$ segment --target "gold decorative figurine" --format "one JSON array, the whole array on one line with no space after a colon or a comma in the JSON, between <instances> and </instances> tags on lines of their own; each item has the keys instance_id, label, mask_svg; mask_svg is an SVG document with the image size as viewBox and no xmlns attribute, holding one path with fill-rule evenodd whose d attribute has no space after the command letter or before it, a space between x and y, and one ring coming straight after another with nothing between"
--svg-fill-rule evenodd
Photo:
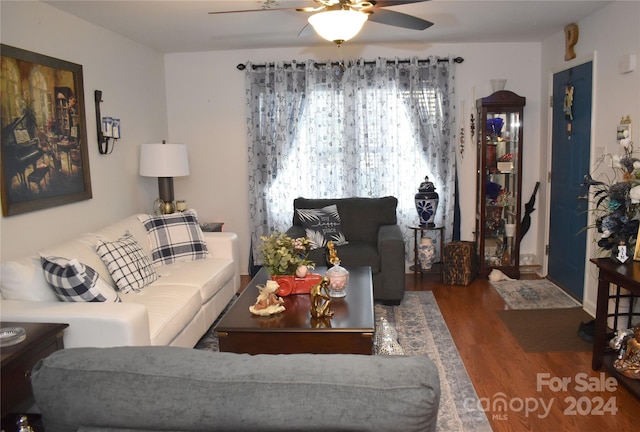
<instances>
[{"instance_id":1,"label":"gold decorative figurine","mask_svg":"<svg viewBox=\"0 0 640 432\"><path fill-rule=\"evenodd\" d=\"M331 301L328 288L329 284L329 280L326 276L322 278L321 282L313 287L310 292L311 307L310 312L312 317L317 319L318 318L330 317L334 314L330 309Z\"/></svg>"},{"instance_id":2,"label":"gold decorative figurine","mask_svg":"<svg viewBox=\"0 0 640 432\"><path fill-rule=\"evenodd\" d=\"M328 241L327 243L327 247L329 254L329 262L333 265L339 264L341 262L340 261L335 250L335 247L333 241Z\"/></svg>"},{"instance_id":3,"label":"gold decorative figurine","mask_svg":"<svg viewBox=\"0 0 640 432\"><path fill-rule=\"evenodd\" d=\"M627 377L634 379L640 379L640 324L637 324L634 328L630 329L625 332L623 332L621 336L627 335L628 340L624 343L625 338L619 341L622 349L618 359L615 360L613 364L616 370Z\"/></svg>"}]
</instances>

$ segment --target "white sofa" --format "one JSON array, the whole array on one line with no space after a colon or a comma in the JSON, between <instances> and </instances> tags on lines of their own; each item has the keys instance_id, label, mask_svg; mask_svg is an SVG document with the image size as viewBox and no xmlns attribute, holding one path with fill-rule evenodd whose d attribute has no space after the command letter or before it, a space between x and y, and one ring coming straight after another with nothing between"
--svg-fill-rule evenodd
<instances>
[{"instance_id":1,"label":"white sofa","mask_svg":"<svg viewBox=\"0 0 640 432\"><path fill-rule=\"evenodd\" d=\"M159 279L137 292L118 293L123 302L60 302L45 280L39 256L57 256L69 259L77 258L79 262L91 267L106 281L116 287L107 268L96 252L95 247L98 238L116 241L128 230L151 260L151 245L147 231L135 214L93 233L83 234L72 240L25 258L1 263L0 288L2 295L0 302L0 314L3 322L52 322L69 324L64 333L64 347L166 346L193 347L215 320L240 287L239 254L237 234L227 232L203 232L210 257L193 261L172 263L155 268Z\"/></svg>"}]
</instances>

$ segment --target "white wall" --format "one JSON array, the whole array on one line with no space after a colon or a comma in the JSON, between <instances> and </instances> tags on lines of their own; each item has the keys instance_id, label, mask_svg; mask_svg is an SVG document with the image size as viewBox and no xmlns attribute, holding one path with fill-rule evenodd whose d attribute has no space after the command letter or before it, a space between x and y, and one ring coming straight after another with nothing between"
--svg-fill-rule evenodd
<instances>
[{"instance_id":1,"label":"white wall","mask_svg":"<svg viewBox=\"0 0 640 432\"><path fill-rule=\"evenodd\" d=\"M468 120L475 88L475 99L491 94L489 79L507 78L506 88L526 97L524 152L523 195L526 199L536 181L546 181L548 76L553 71L573 64L564 62L564 33L560 32L541 43L461 44L387 46L359 46L347 43L340 51L329 44L321 49L272 49L163 55L42 3L1 1L0 39L2 43L55 57L83 65L89 154L94 199L0 219L1 259L9 259L38 250L82 232L89 231L131 213L151 210L151 203L157 194L156 180L137 175L138 144L165 140L189 144L192 175L175 180L176 198L185 200L199 211L202 220L225 222L225 229L239 233L242 245L243 269L247 269L249 244L245 116L244 105L244 74L234 68L238 63L284 60L396 57L439 55L463 56L466 61L457 66L457 100L456 117L460 117L460 101L465 100L467 138L464 156L459 162L463 239L472 240L474 228L476 149L470 138ZM596 56L595 93L596 102L594 141L614 151L613 133L621 115L630 114L636 123L640 120L638 71L625 75L617 74L617 63L622 54L639 51L638 20L640 3L618 1L580 22L580 40L576 48L579 58ZM123 125L123 137L112 156L99 155L96 148L93 95L95 88L103 91L102 113L121 117ZM538 210L532 214L532 227L522 243L521 253L535 253L540 260L546 241L546 196L540 195ZM594 299L593 288L585 296L587 303Z\"/></svg>"},{"instance_id":2,"label":"white wall","mask_svg":"<svg viewBox=\"0 0 640 432\"><path fill-rule=\"evenodd\" d=\"M167 101L169 122L169 137L172 141L188 143L192 157L191 176L175 180L176 199L184 199L197 210L202 220L225 222L225 229L239 234L243 261L240 268L247 271L249 248L248 187L244 73L235 69L238 63L313 59L322 61L358 58L371 59L381 57L405 59L414 56L422 58L432 55L464 57L464 63L457 65L456 104L457 128L460 123L461 100L465 100L466 116L466 142L464 156L459 162L459 169L462 212L462 236L464 240L473 240L476 172L476 149L469 132L469 114L475 103L472 99L475 87L475 99L491 94L490 78L507 78L506 89L526 97L524 136L525 148L524 155L526 167L523 174L523 193L528 194L537 180L539 171L540 111L540 44L534 43L413 45L409 46L359 46L346 43L341 50L330 44L322 48L292 48L171 54L166 56ZM535 221L529 235L524 240L521 253L531 253L535 248L536 229ZM416 179L416 190L422 179Z\"/></svg>"},{"instance_id":3,"label":"white wall","mask_svg":"<svg viewBox=\"0 0 640 432\"><path fill-rule=\"evenodd\" d=\"M615 139L617 126L622 116L630 115L633 122L632 135L637 148L640 141L640 67L631 73L623 74L618 73L618 63L624 55L633 53L640 58L640 1L616 1L579 22L579 41L575 48L577 58L569 63L564 61L565 46L564 32L560 32L545 40L542 45L541 78L541 100L550 96L549 82L550 76L554 73L580 64L587 60L594 59L594 81L591 156L592 163L596 158L595 147L605 147L605 153L619 154L619 148ZM587 263L584 302L585 309L594 315L597 290L597 272L594 265ZM544 140L540 177L545 177L550 155L550 139L546 132L550 126L549 120L550 114L548 106L542 105L541 124ZM548 239L548 231L545 227L545 219L538 219L541 223L538 232L538 253L542 251ZM548 214L548 186L545 182L541 188L542 197L538 212L542 214ZM597 256L597 245L589 242L587 252L587 258Z\"/></svg>"},{"instance_id":4,"label":"white wall","mask_svg":"<svg viewBox=\"0 0 640 432\"><path fill-rule=\"evenodd\" d=\"M153 200L157 195L156 179L139 177L137 173L139 144L157 141L167 137L167 123L163 58L162 54L39 2L13 2L1 1L0 6L1 20L0 40L4 44L83 65L85 112L93 199L19 215L0 218L1 256L4 260L26 255L71 237L76 234L93 230L132 213L151 210ZM122 118L122 138L111 155L99 155L97 147L94 94L95 89L103 90L102 114Z\"/></svg>"}]
</instances>

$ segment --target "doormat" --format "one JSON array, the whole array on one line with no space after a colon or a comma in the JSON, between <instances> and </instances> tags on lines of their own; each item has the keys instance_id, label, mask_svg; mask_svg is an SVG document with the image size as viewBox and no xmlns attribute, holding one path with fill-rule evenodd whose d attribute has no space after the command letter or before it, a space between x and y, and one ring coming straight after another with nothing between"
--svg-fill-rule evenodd
<instances>
[{"instance_id":1,"label":"doormat","mask_svg":"<svg viewBox=\"0 0 640 432\"><path fill-rule=\"evenodd\" d=\"M579 337L577 333L581 322L590 322L593 318L581 308L568 308L563 309L513 310L504 310L498 311L498 315L525 352L559 352L563 351L574 352L592 351L592 344Z\"/></svg>"},{"instance_id":2,"label":"doormat","mask_svg":"<svg viewBox=\"0 0 640 432\"><path fill-rule=\"evenodd\" d=\"M520 280L489 282L512 310L531 309L551 309L578 308L582 305L557 286L546 279L534 279L530 280Z\"/></svg>"}]
</instances>

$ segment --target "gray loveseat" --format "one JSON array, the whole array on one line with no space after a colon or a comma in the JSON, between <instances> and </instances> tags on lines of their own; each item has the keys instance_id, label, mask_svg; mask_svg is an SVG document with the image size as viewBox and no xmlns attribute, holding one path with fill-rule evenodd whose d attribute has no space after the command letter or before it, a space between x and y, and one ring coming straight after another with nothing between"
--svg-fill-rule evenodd
<instances>
[{"instance_id":1,"label":"gray loveseat","mask_svg":"<svg viewBox=\"0 0 640 432\"><path fill-rule=\"evenodd\" d=\"M398 305L403 298L405 287L405 252L403 236L396 217L397 199L391 196L378 198L367 198L359 197L336 199L316 199L298 198L294 200L293 226L287 230L287 234L294 238L305 236L305 231L301 220L295 210L300 209L317 209L336 204L341 221L343 232L348 244L335 247L342 266L370 266L372 270L374 294L374 299L389 305ZM309 259L320 265L328 265L325 247L310 251Z\"/></svg>"},{"instance_id":2,"label":"gray loveseat","mask_svg":"<svg viewBox=\"0 0 640 432\"><path fill-rule=\"evenodd\" d=\"M38 363L32 373L33 392L47 432L94 431L275 431L286 430L309 431L435 431L440 397L439 377L436 367L426 356L383 356L298 354L286 355L253 355L211 352L175 347L120 347L116 348L77 348L58 351Z\"/></svg>"}]
</instances>

